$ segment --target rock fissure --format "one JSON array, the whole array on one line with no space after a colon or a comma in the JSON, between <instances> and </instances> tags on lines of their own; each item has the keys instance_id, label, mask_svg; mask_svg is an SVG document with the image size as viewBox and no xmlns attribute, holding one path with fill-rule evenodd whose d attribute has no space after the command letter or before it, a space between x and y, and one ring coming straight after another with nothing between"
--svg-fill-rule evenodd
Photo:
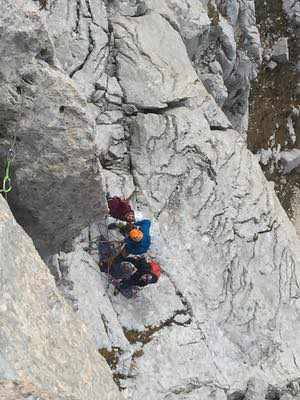
<instances>
[{"instance_id":1,"label":"rock fissure","mask_svg":"<svg viewBox=\"0 0 300 400\"><path fill-rule=\"evenodd\" d=\"M80 34L80 26L81 10L81 0L77 0L76 3L76 15L75 26L73 30L76 34Z\"/></svg>"},{"instance_id":2,"label":"rock fissure","mask_svg":"<svg viewBox=\"0 0 300 400\"><path fill-rule=\"evenodd\" d=\"M200 379L196 377L190 379L192 380L184 385L182 385L169 388L168 388L166 397L165 398L166 400L170 397L169 393L172 393L178 396L179 395L187 395L193 392L197 391L202 388L205 387L212 389L217 389L223 391L225 395L228 391L228 387L223 387L219 385L212 381L204 381L198 380Z\"/></svg>"},{"instance_id":3,"label":"rock fissure","mask_svg":"<svg viewBox=\"0 0 300 400\"><path fill-rule=\"evenodd\" d=\"M298 324L299 272L299 243L273 192L244 143L244 138L230 127L245 133L247 122L247 98L250 81L255 75L261 49L254 18L253 2L218 0L215 5L203 0L167 1L145 0L144 4L128 0L116 1L88 0L74 2L63 0L51 3L51 9L34 15L28 1L17 8L12 0L1 3L2 26L9 26L4 32L0 49L0 95L1 125L7 127L0 140L6 147L10 121L22 126L19 145L24 158L16 163L17 196L29 210L27 219L38 226L34 239L48 229L49 233L44 244L47 249L55 241L55 252L59 251L66 235L74 237L81 228L91 223L76 239L71 253L59 253L53 266L49 267L61 292L76 313L66 318L80 317L86 324L73 330L57 329L65 339L58 351L54 339L48 352L50 368L42 350L44 368L35 369L35 361L23 365L18 359L19 370L30 380L52 387L66 386L74 400L119 397L101 392L100 385L111 388L109 381L98 382L102 375L98 370L83 377L86 384L81 388L80 362L85 365L85 371L93 371L98 359L89 352L93 365L78 355L88 353L80 337L85 331L91 333L91 348L96 349L107 359L115 379L127 398L136 399L217 398L265 398L266 389L249 383L250 377L261 377L274 386L282 387L280 382L293 380L299 364ZM96 222L107 213L104 194L108 191L122 197L131 197L134 209L152 220L152 245L150 255L162 265L163 273L157 284L143 288L136 300L113 296L113 286L107 287L106 276L98 270L97 237L108 232L105 227L97 228ZM49 319L54 318L53 329L64 322L65 314L60 311L63 303L48 291L39 301ZM26 102L22 118L14 116L21 81L26 85ZM61 349L66 345L70 356L70 343L75 343L74 360L67 357L70 375L62 377L64 360ZM13 306L5 295L0 300L0 312L6 322ZM21 250L20 258L11 263L17 274L26 263L27 252ZM22 326L13 320L11 331L4 337L10 341ZM14 295L18 305L31 304L29 297ZM53 54L54 65L59 60L59 70L36 58L48 59ZM39 357L28 340L24 345L35 360ZM99 156L96 169L87 170L95 153ZM35 282L38 277L33 256L31 282ZM17 284L27 288L27 277L19 275ZM9 374L14 368L6 358L4 364ZM39 288L31 283L29 293L33 294ZM248 387L244 392L230 392L240 387ZM1 269L0 277L5 276L5 288L9 281ZM21 354L16 345L11 354ZM20 315L28 315L28 310L21 309ZM220 107L227 113L231 122L223 115ZM201 80L212 94L212 98L203 86Z\"/></svg>"},{"instance_id":4,"label":"rock fissure","mask_svg":"<svg viewBox=\"0 0 300 400\"><path fill-rule=\"evenodd\" d=\"M90 0L85 0L86 5L88 12L93 24L99 27L100 26L96 21L93 14L90 3Z\"/></svg>"},{"instance_id":5,"label":"rock fissure","mask_svg":"<svg viewBox=\"0 0 300 400\"><path fill-rule=\"evenodd\" d=\"M89 47L86 55L84 59L81 64L76 67L70 74L70 78L73 78L76 73L82 70L88 61L94 49L95 43L92 35L92 31L90 26L89 25L88 31Z\"/></svg>"}]
</instances>

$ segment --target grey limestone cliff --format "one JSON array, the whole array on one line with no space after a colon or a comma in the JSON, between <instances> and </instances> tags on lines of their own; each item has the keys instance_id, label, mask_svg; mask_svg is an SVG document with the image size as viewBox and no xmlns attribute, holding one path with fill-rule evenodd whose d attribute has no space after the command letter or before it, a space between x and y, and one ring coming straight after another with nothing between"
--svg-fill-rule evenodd
<instances>
[{"instance_id":1,"label":"grey limestone cliff","mask_svg":"<svg viewBox=\"0 0 300 400\"><path fill-rule=\"evenodd\" d=\"M250 84L261 61L261 50L253 1L159 1L111 0L48 1L45 9L39 11L35 2L27 0L17 13L33 13L49 42L53 66L46 66L35 59L34 63L56 74L55 82L64 79L63 93L70 84L74 89L71 100L80 102L80 114L74 134L81 138L60 151L71 155L71 164L82 179L81 156L90 157L94 146L99 170L85 180L86 189L75 186L82 199L90 188L91 196L83 209L90 213L89 218L76 218L82 207L65 196L62 204L50 190L47 213L59 218L55 207L64 208L69 200L70 214L82 232L73 243L72 251L66 251L57 241L61 251L47 260L57 286L73 310L84 323L91 340L83 368L95 369L97 362L91 348L98 349L104 355L125 398L132 400L265 399L294 399L299 391L300 345L298 341L300 284L300 242L293 227L279 203L272 184L266 180L255 157L248 150L245 142ZM162 265L162 276L158 283L145 288L130 300L115 294L105 275L98 270L95 244L100 234L106 234L104 189L113 194L130 195L135 209L152 220L152 246L149 254ZM62 344L68 351L73 340L75 347L73 369L67 377L60 369L49 377L41 371L30 371L31 384L48 391L49 379L61 381L67 395L76 373L82 342L78 343L76 325ZM99 383L88 383L84 392L78 387L85 378L84 374L74 385L77 397L86 400ZM12 349L22 345L19 338L25 330L17 324L20 317L13 320L17 328L11 337ZM94 219L88 204L98 197L100 205ZM56 361L54 353L44 355L43 361L54 368ZM22 393L22 378L18 387L9 381L4 388ZM10 363L4 360L13 373L5 379L15 381L14 358ZM51 86L44 89L42 98L53 99ZM55 318L47 308L41 322ZM37 197L36 203L45 214L44 202ZM49 337L59 331L66 332L65 326L58 326ZM17 180L17 191L22 193L23 183ZM16 162L16 175L25 173ZM51 280L44 270L45 277L43 283L47 286ZM45 218L45 233L52 227ZM62 133L56 132L60 147ZM16 274L21 274L21 267L16 265ZM62 219L68 238L67 222ZM28 122L35 121L29 112ZM43 285L40 293L48 293ZM88 117L84 122L81 112ZM41 148L47 150L40 139Z\"/></svg>"},{"instance_id":2,"label":"grey limestone cliff","mask_svg":"<svg viewBox=\"0 0 300 400\"><path fill-rule=\"evenodd\" d=\"M22 391L22 385L33 385L41 398L44 390L46 399L50 398L63 400L98 399L116 400L121 398L103 358L99 355L88 330L59 293L53 278L34 247L32 241L14 219L5 201L1 195L0 200L0 283L1 287L0 302L0 331L1 335L0 378L0 398L10 398L2 394L6 390ZM35 391L31 388L33 397Z\"/></svg>"},{"instance_id":3,"label":"grey limestone cliff","mask_svg":"<svg viewBox=\"0 0 300 400\"><path fill-rule=\"evenodd\" d=\"M1 70L0 83L1 92L0 105L0 119L1 133L0 138L1 166L3 170L7 151L15 141L15 167L13 179L14 190L9 199L19 221L33 238L39 249L50 254L57 251L76 236L82 227L101 215L101 182L94 141L94 121L89 115L86 103L71 79L58 69L53 44L47 30L41 20L39 11L33 1L1 1L0 6L1 11L0 24L1 30L0 65Z\"/></svg>"}]
</instances>

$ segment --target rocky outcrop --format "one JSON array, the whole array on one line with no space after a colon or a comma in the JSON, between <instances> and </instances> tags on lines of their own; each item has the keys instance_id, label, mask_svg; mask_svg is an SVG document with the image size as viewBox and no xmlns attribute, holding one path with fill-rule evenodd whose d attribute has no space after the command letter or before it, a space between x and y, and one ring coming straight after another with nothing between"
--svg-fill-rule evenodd
<instances>
[{"instance_id":1,"label":"rocky outcrop","mask_svg":"<svg viewBox=\"0 0 300 400\"><path fill-rule=\"evenodd\" d=\"M117 49L118 76L127 101L143 109L155 109L166 108L184 100L196 97L203 89L187 56L186 49L178 33L172 28L168 22L159 15L154 13L133 19L125 18L113 19L113 23L115 35L115 41ZM167 34L168 40L164 40Z\"/></svg>"},{"instance_id":2,"label":"rocky outcrop","mask_svg":"<svg viewBox=\"0 0 300 400\"><path fill-rule=\"evenodd\" d=\"M57 251L79 234L80 230L101 215L101 202L102 188L94 141L94 122L89 115L85 100L80 94L72 80L58 69L52 41L40 18L39 11L31 0L25 1L1 1L0 6L1 10L0 85L1 94L0 103L0 123L1 129L0 144L1 166L2 176L7 150L15 143L15 151L13 184L14 190L8 198L18 220L26 229L40 250L52 254Z\"/></svg>"},{"instance_id":3,"label":"rocky outcrop","mask_svg":"<svg viewBox=\"0 0 300 400\"><path fill-rule=\"evenodd\" d=\"M117 12L127 16L159 13L180 35L184 42L186 49L195 69L208 91L212 94L218 105L222 107L235 129L246 135L248 123L248 100L250 88L250 81L255 78L261 61L261 43L255 19L255 6L254 1L247 2L233 1L206 1L188 0L184 2L173 0L168 0L163 2L155 0L148 0L141 2L137 2L136 12L129 8L129 1L123 1L123 8L117 8ZM127 3L128 9L124 8Z\"/></svg>"},{"instance_id":4,"label":"rocky outcrop","mask_svg":"<svg viewBox=\"0 0 300 400\"><path fill-rule=\"evenodd\" d=\"M96 124L95 139L96 150L102 167L101 174L103 185L107 190L112 187L116 188L116 193L128 196L132 194L134 190L130 168L130 164L128 152L128 137L124 120L124 95L120 85L116 78L115 47L115 36L108 18L111 5L118 7L127 7L127 2L111 2L107 4L102 0L91 0L87 1L79 1L71 5L66 1L51 3L41 14L53 43L61 68L69 75L87 101L89 110L93 118L93 123ZM133 106L129 105L125 112L130 114L135 111Z\"/></svg>"},{"instance_id":5,"label":"rocky outcrop","mask_svg":"<svg viewBox=\"0 0 300 400\"><path fill-rule=\"evenodd\" d=\"M230 129L222 131L215 126L211 129L203 114L203 105L208 100L199 93L199 98L160 113L149 112L130 119L131 145L130 150L135 182L141 194L137 199L139 205L156 217L159 234L152 250L163 264L165 271L186 303L193 318L186 326L169 328L165 325L155 334L152 341L143 347L144 355L136 360L135 379L127 382L129 397L138 398L147 395L156 399L159 391L174 397L187 392L196 398L198 390L209 386L210 393L219 389L224 394L244 387L251 376L259 377L267 383L277 384L296 375L294 360L299 357L299 348L291 326L286 318L287 313L296 317L297 311L293 300L299 297L297 274L300 253L294 246L294 241L298 243L293 229L280 209L279 205L256 162L248 151L239 135ZM137 25L143 18L126 19L127 25ZM138 108L142 106L137 95L135 102ZM285 291L285 287L294 288L291 292ZM151 82L145 79L144 86ZM133 48L130 42L126 48Z\"/></svg>"},{"instance_id":6,"label":"rocky outcrop","mask_svg":"<svg viewBox=\"0 0 300 400\"><path fill-rule=\"evenodd\" d=\"M235 131L195 74L178 27L183 22L166 13L145 9L143 15L137 16L133 5L127 15L120 16L120 8L116 8L110 21L114 39L115 73L121 87L124 104L117 109L100 111L96 119L100 122L98 135L114 138L102 150L102 156L114 172L118 167L120 158L113 159L109 150L122 136L122 132L135 188L133 199L136 207L153 220L153 244L150 254L162 264L163 274L158 284L141 290L136 299L126 300L119 295L114 296L112 286L107 287L106 276L95 272L97 267L91 257L84 255L79 245L72 254L59 256L59 269L66 272L65 277L57 273L59 285L82 316L88 308L83 288L93 288L93 307L101 316L105 333L97 341L127 399L202 398L265 398L274 386L286 388L287 383L297 378L300 350L296 334L298 314L300 246L294 230L275 197L272 185L266 181L256 160L247 149L242 136ZM84 251L94 251L88 244L94 233L85 231ZM111 181L110 192L120 191L118 184ZM84 268L79 259L84 259L89 272L83 275ZM93 330L89 312L84 317ZM125 3L120 1L119 6L125 15Z\"/></svg>"},{"instance_id":7,"label":"rocky outcrop","mask_svg":"<svg viewBox=\"0 0 300 400\"><path fill-rule=\"evenodd\" d=\"M255 2L253 1L216 1L220 15L216 29L220 32L216 37L215 43L217 59L222 67L224 83L228 91L228 95L223 106L223 110L228 117L235 129L245 135L248 128L248 111L249 105L248 100L250 92L251 81L256 78L261 59L262 52L259 32L256 25L255 10ZM221 42L220 48L217 44Z\"/></svg>"},{"instance_id":8,"label":"rocky outcrop","mask_svg":"<svg viewBox=\"0 0 300 400\"><path fill-rule=\"evenodd\" d=\"M80 0L75 3L66 1L50 2L36 17L42 24L52 52L51 63L35 62L56 73L57 81L63 76L81 96L78 100L88 116L82 127L95 129L94 140L104 186L112 193L130 195L136 209L152 219L152 246L150 255L162 264L162 275L158 283L145 288L132 299L126 299L115 293L105 274L99 272L97 262L97 240L101 234L108 234L104 217L84 230L74 243L72 252L61 252L48 261L57 286L73 310L67 307L45 271L26 279L21 291L9 282L15 282L10 275L6 283L12 286L11 293L19 293L15 301L22 312L16 317L5 308L6 318L10 317L17 328L9 336L4 330L8 349L2 379L19 383L17 389L21 394L24 375L39 390L46 390L78 399L95 398L102 377L106 386L105 372L82 387L76 380L80 364L82 381L87 370L96 373L99 369L96 348L105 357L125 397L131 400L144 399L256 399L288 397L296 394L299 375L300 349L297 334L299 327L299 279L300 245L294 230L275 197L272 184L266 181L256 160L246 148L243 132L247 124L249 81L255 75L260 59L260 43L255 21L253 1L131 1ZM35 328L34 333L43 330L46 351L39 355L40 343L37 336L30 342L29 321ZM54 347L48 352L48 343L55 343L59 334L61 350L57 371L53 372L59 358ZM18 270L18 260L10 271L22 285L25 278ZM41 358L47 369L37 367L28 357ZM98 187L87 181L92 197ZM79 336L80 329L89 331L89 338ZM26 247L22 255L26 261L31 253ZM37 14L37 10L29 0L25 4ZM54 95L51 88L45 90L45 97ZM72 366L67 370L62 368L64 360ZM35 313L28 313L27 304L31 304ZM224 115L219 106L223 107L229 118Z\"/></svg>"},{"instance_id":9,"label":"rocky outcrop","mask_svg":"<svg viewBox=\"0 0 300 400\"><path fill-rule=\"evenodd\" d=\"M106 11L105 2L101 0L92 0L88 1L76 1L71 4L63 0L57 4L49 2L49 6L44 9L41 15L46 25L55 48L55 52L61 67L77 84L80 88L81 93L87 96L91 95L94 89L94 84L104 71L109 50L108 24Z\"/></svg>"},{"instance_id":10,"label":"rocky outcrop","mask_svg":"<svg viewBox=\"0 0 300 400\"><path fill-rule=\"evenodd\" d=\"M38 396L43 400L54 399L66 400L99 399L122 399L114 383L105 362L97 352L95 345L86 327L72 310L60 294L47 268L36 251L31 240L24 232L14 219L4 199L0 195L0 230L1 234L0 247L1 256L0 263L0 282L1 286L0 307L1 356L0 361L0 399L21 398L27 392L27 398Z\"/></svg>"},{"instance_id":11,"label":"rocky outcrop","mask_svg":"<svg viewBox=\"0 0 300 400\"><path fill-rule=\"evenodd\" d=\"M163 377L159 382L168 390L176 393L175 379L180 387L187 389L195 380L201 386L213 380L215 386L226 391L241 389L251 376L257 376L273 384L279 383L289 368L290 378L295 374L294 353L296 359L300 356L296 336L290 334L293 329L286 318L287 314L297 316L293 298L298 298L298 278L292 278L293 273L297 274L298 253L291 254L294 250L293 242L285 243L284 236L297 241L292 227L287 228L287 221L252 157L234 132L209 131L208 127L199 123L199 109L194 111L183 109L173 110L162 116L150 114L138 116L133 123L133 153L135 180L144 191L143 202L155 211L160 229L159 240L156 244L156 251L170 277L191 307L194 322L198 328L192 325L183 329L186 342L183 355L176 352L177 360L172 359L168 369L165 358L158 375ZM136 381L129 381L130 390L138 397L147 389L148 371L154 344L152 342L145 357L138 361ZM201 359L202 366L197 366L197 374L182 369L181 362L190 346L192 350L191 366ZM168 338L168 346L180 346L178 339L184 335L175 330L173 339ZM155 336L155 345L159 348L165 348L164 332ZM163 371L171 369L171 365L180 375L173 380L173 375L164 375ZM199 339L193 339L194 329L199 329ZM140 151L139 143L146 143L144 152ZM213 361L216 369L206 367ZM293 294L284 290L287 286L292 289ZM206 354L203 350L201 343L209 350ZM185 362L185 369L191 364ZM213 149L223 149L215 153ZM239 368L233 360L238 360ZM259 372L262 365L264 373ZM237 176L239 183L234 183Z\"/></svg>"},{"instance_id":12,"label":"rocky outcrop","mask_svg":"<svg viewBox=\"0 0 300 400\"><path fill-rule=\"evenodd\" d=\"M271 58L276 62L279 63L283 64L288 62L289 60L288 38L279 38L274 44L272 48Z\"/></svg>"}]
</instances>

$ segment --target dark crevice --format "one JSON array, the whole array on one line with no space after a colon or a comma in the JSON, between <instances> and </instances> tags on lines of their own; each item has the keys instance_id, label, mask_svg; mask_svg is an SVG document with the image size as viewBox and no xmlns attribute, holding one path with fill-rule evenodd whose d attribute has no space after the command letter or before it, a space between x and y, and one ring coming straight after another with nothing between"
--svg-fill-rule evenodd
<instances>
[{"instance_id":1,"label":"dark crevice","mask_svg":"<svg viewBox=\"0 0 300 400\"><path fill-rule=\"evenodd\" d=\"M167 327L174 326L174 325L181 326L187 326L191 324L193 317L193 313L192 306L180 290L177 289L174 282L170 279L169 274L164 271L163 272L168 278L171 283L174 287L176 295L179 297L184 309L176 310L170 318L162 322L158 325L146 326L144 331L131 330L124 328L123 330L126 337L129 343L134 344L138 343L142 343L142 347L151 341L154 334L159 331ZM176 317L181 315L190 317L186 321L182 322L177 321Z\"/></svg>"},{"instance_id":2,"label":"dark crevice","mask_svg":"<svg viewBox=\"0 0 300 400\"><path fill-rule=\"evenodd\" d=\"M100 25L96 23L93 15L91 7L90 2L89 0L85 0L88 11L93 24L99 27Z\"/></svg>"},{"instance_id":3,"label":"dark crevice","mask_svg":"<svg viewBox=\"0 0 300 400\"><path fill-rule=\"evenodd\" d=\"M189 318L186 322L180 322L176 321L176 317L180 315L189 315L189 311L185 310L178 310L174 312L172 317L158 325L150 326L146 326L144 331L130 330L124 328L124 333L127 339L131 344L142 343L143 346L151 341L155 333L163 329L174 325L181 326L187 326L191 324L193 318Z\"/></svg>"},{"instance_id":4,"label":"dark crevice","mask_svg":"<svg viewBox=\"0 0 300 400\"><path fill-rule=\"evenodd\" d=\"M236 391L230 394L228 394L227 399L230 400L244 400L245 398L245 392L239 390L237 391Z\"/></svg>"},{"instance_id":5,"label":"dark crevice","mask_svg":"<svg viewBox=\"0 0 300 400\"><path fill-rule=\"evenodd\" d=\"M44 48L43 49L42 48L38 54L37 54L36 58L44 61L48 64L52 66L54 65L53 53L52 49Z\"/></svg>"},{"instance_id":6,"label":"dark crevice","mask_svg":"<svg viewBox=\"0 0 300 400\"><path fill-rule=\"evenodd\" d=\"M134 104L138 110L138 112L145 114L157 114L162 115L167 111L167 107L163 108L147 107L148 108L141 107L138 105Z\"/></svg>"},{"instance_id":7,"label":"dark crevice","mask_svg":"<svg viewBox=\"0 0 300 400\"><path fill-rule=\"evenodd\" d=\"M78 72L83 69L85 65L93 51L95 46L95 44L94 40L92 36L91 28L89 27L88 31L89 33L89 43L88 52L83 62L70 73L70 78L74 78L72 77Z\"/></svg>"},{"instance_id":8,"label":"dark crevice","mask_svg":"<svg viewBox=\"0 0 300 400\"><path fill-rule=\"evenodd\" d=\"M213 131L225 131L230 130L233 128L227 127L222 126L210 125L210 130Z\"/></svg>"},{"instance_id":9,"label":"dark crevice","mask_svg":"<svg viewBox=\"0 0 300 400\"><path fill-rule=\"evenodd\" d=\"M78 34L79 32L80 16L80 4L81 6L80 0L77 0L76 7L76 21L75 25L74 32Z\"/></svg>"},{"instance_id":10,"label":"dark crevice","mask_svg":"<svg viewBox=\"0 0 300 400\"><path fill-rule=\"evenodd\" d=\"M187 395L204 387L210 388L214 393L216 389L221 390L226 393L227 389L219 385L218 385L212 381L202 381L198 378L194 378L192 381L187 383L188 384L180 385L176 386L169 389L169 392L174 394L177 396L183 395L184 397L183 396L182 398L186 398L185 395ZM181 397L177 397L180 399ZM212 397L215 398L215 396Z\"/></svg>"},{"instance_id":11,"label":"dark crevice","mask_svg":"<svg viewBox=\"0 0 300 400\"><path fill-rule=\"evenodd\" d=\"M49 1L45 0L39 0L40 10L46 9L47 5L47 2Z\"/></svg>"},{"instance_id":12,"label":"dark crevice","mask_svg":"<svg viewBox=\"0 0 300 400\"><path fill-rule=\"evenodd\" d=\"M144 114L158 114L163 115L166 111L170 111L170 110L182 107L187 107L186 102L189 98L183 98L183 99L171 101L166 103L166 106L162 107L163 108L148 106L150 107L142 107L138 104L133 103L133 105L137 108L138 112L140 112Z\"/></svg>"},{"instance_id":13,"label":"dark crevice","mask_svg":"<svg viewBox=\"0 0 300 400\"><path fill-rule=\"evenodd\" d=\"M268 388L267 393L265 397L266 400L279 400L281 396L280 390L273 386L271 384Z\"/></svg>"}]
</instances>

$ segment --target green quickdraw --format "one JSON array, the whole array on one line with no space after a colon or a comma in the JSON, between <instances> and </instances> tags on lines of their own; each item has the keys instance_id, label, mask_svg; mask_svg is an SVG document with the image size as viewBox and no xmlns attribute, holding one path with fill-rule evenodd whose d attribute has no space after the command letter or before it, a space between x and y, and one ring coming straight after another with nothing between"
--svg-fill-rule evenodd
<instances>
[{"instance_id":1,"label":"green quickdraw","mask_svg":"<svg viewBox=\"0 0 300 400\"><path fill-rule=\"evenodd\" d=\"M11 180L12 182L11 175L11 166L14 160L16 155L15 150L17 135L17 131L15 128L14 134L12 140L11 138L10 146L7 152L6 162L5 173L2 184L2 189L0 185L0 193L4 193L6 198L7 198L7 193L11 192L13 188L12 185ZM22 95L23 91L21 88L21 110L23 107L23 103L24 99Z\"/></svg>"},{"instance_id":2,"label":"green quickdraw","mask_svg":"<svg viewBox=\"0 0 300 400\"><path fill-rule=\"evenodd\" d=\"M0 193L7 193L11 192L12 188L11 180L10 176L11 160L12 159L8 159L6 164L5 175L3 179L2 188L0 189Z\"/></svg>"}]
</instances>

